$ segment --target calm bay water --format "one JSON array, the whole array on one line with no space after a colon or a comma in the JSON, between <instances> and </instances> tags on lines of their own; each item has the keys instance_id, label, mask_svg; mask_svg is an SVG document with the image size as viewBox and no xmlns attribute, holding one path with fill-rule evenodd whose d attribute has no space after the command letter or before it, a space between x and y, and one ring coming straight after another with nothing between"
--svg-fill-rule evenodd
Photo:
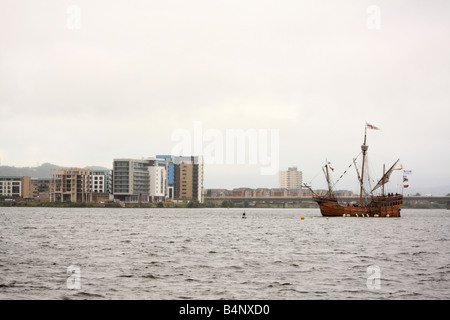
<instances>
[{"instance_id":1,"label":"calm bay water","mask_svg":"<svg viewBox=\"0 0 450 320\"><path fill-rule=\"evenodd\" d=\"M244 209L130 209L70 208L0 208L0 299L266 299L450 299L450 210L402 210L402 218L323 218L318 209L246 209L247 220L240 218ZM374 265L380 273L372 274L367 269Z\"/></svg>"}]
</instances>

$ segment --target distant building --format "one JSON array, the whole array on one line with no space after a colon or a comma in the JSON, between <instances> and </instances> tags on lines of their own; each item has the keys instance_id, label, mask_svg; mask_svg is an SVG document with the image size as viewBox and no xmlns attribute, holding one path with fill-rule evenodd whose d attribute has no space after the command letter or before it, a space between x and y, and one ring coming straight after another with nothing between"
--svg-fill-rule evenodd
<instances>
[{"instance_id":1,"label":"distant building","mask_svg":"<svg viewBox=\"0 0 450 320\"><path fill-rule=\"evenodd\" d=\"M50 200L50 179L45 179L31 178L31 182L32 196L34 200L41 202L46 202Z\"/></svg>"},{"instance_id":2,"label":"distant building","mask_svg":"<svg viewBox=\"0 0 450 320\"><path fill-rule=\"evenodd\" d=\"M183 200L196 200L202 203L204 201L203 182L203 156L173 156L174 170L174 199Z\"/></svg>"},{"instance_id":3,"label":"distant building","mask_svg":"<svg viewBox=\"0 0 450 320\"><path fill-rule=\"evenodd\" d=\"M93 177L92 184L92 192L97 193L111 193L111 170L93 170L92 173Z\"/></svg>"},{"instance_id":4,"label":"distant building","mask_svg":"<svg viewBox=\"0 0 450 320\"><path fill-rule=\"evenodd\" d=\"M267 188L258 188L254 190L255 197L270 197L271 193L271 190Z\"/></svg>"},{"instance_id":5,"label":"distant building","mask_svg":"<svg viewBox=\"0 0 450 320\"><path fill-rule=\"evenodd\" d=\"M115 159L113 162L113 192L114 198L127 202L156 202L163 201L167 198L178 200L196 200L202 203L204 198L203 191L203 160L202 156L179 157L168 155L159 155L155 158L143 159Z\"/></svg>"},{"instance_id":6,"label":"distant building","mask_svg":"<svg viewBox=\"0 0 450 320\"><path fill-rule=\"evenodd\" d=\"M5 176L0 178L0 197L7 198L32 198L32 191L31 186L30 177Z\"/></svg>"},{"instance_id":7,"label":"distant building","mask_svg":"<svg viewBox=\"0 0 450 320\"><path fill-rule=\"evenodd\" d=\"M287 189L287 196L293 197L302 196L303 194L302 189L299 189L296 188L292 189Z\"/></svg>"},{"instance_id":8,"label":"distant building","mask_svg":"<svg viewBox=\"0 0 450 320\"><path fill-rule=\"evenodd\" d=\"M207 189L207 197L244 197L249 198L253 197L258 198L283 197L305 197L312 196L312 192L308 189L286 188L258 188L254 189L242 187L243 188L235 188L231 190L225 189ZM334 191L334 195L343 197L354 196L353 191L343 190L337 190L339 191ZM314 190L318 194L326 194L329 190Z\"/></svg>"},{"instance_id":9,"label":"distant building","mask_svg":"<svg viewBox=\"0 0 450 320\"><path fill-rule=\"evenodd\" d=\"M288 193L286 188L275 188L271 189L271 196L274 197L285 197L289 194Z\"/></svg>"},{"instance_id":10,"label":"distant building","mask_svg":"<svg viewBox=\"0 0 450 320\"><path fill-rule=\"evenodd\" d=\"M207 192L206 191L208 197L221 197L232 196L232 192L230 190L224 189L208 189Z\"/></svg>"},{"instance_id":11,"label":"distant building","mask_svg":"<svg viewBox=\"0 0 450 320\"><path fill-rule=\"evenodd\" d=\"M156 158L159 161L160 165L164 165L165 166L166 174L166 184L165 189L166 187L165 194L166 198L170 199L174 199L175 177L175 170L174 157L171 155L157 155Z\"/></svg>"},{"instance_id":12,"label":"distant building","mask_svg":"<svg viewBox=\"0 0 450 320\"><path fill-rule=\"evenodd\" d=\"M223 189L207 189L207 197L233 197L258 198L281 197L298 197L303 196L308 193L306 190L302 189L273 188L257 188L255 189L242 187L240 188L235 188L231 190Z\"/></svg>"},{"instance_id":13,"label":"distant building","mask_svg":"<svg viewBox=\"0 0 450 320\"><path fill-rule=\"evenodd\" d=\"M149 173L149 194L151 202L159 202L165 200L167 179L165 166L154 165L148 167Z\"/></svg>"},{"instance_id":14,"label":"distant building","mask_svg":"<svg viewBox=\"0 0 450 320\"><path fill-rule=\"evenodd\" d=\"M4 198L8 198L17 199L19 198L31 200L30 199L41 201L49 201L50 179L39 179L27 177L0 177L0 197Z\"/></svg>"},{"instance_id":15,"label":"distant building","mask_svg":"<svg viewBox=\"0 0 450 320\"><path fill-rule=\"evenodd\" d=\"M301 189L302 185L302 172L298 171L296 167L291 167L286 171L280 171L279 174L279 188L294 189Z\"/></svg>"},{"instance_id":16,"label":"distant building","mask_svg":"<svg viewBox=\"0 0 450 320\"><path fill-rule=\"evenodd\" d=\"M254 190L250 188L245 188L245 187L243 188L236 188L232 190L232 196L235 197L253 197Z\"/></svg>"},{"instance_id":17,"label":"distant building","mask_svg":"<svg viewBox=\"0 0 450 320\"><path fill-rule=\"evenodd\" d=\"M22 177L21 180L22 186L21 197L25 199L32 199L33 197L32 187L31 182L31 178L29 177Z\"/></svg>"},{"instance_id":18,"label":"distant building","mask_svg":"<svg viewBox=\"0 0 450 320\"><path fill-rule=\"evenodd\" d=\"M93 175L92 170L88 169L74 168L68 169L53 169L51 172L50 193L49 197L51 202L92 202L92 187Z\"/></svg>"},{"instance_id":19,"label":"distant building","mask_svg":"<svg viewBox=\"0 0 450 320\"><path fill-rule=\"evenodd\" d=\"M113 192L114 198L126 202L149 202L150 192L149 172L148 167L153 165L156 159L114 159L113 164Z\"/></svg>"},{"instance_id":20,"label":"distant building","mask_svg":"<svg viewBox=\"0 0 450 320\"><path fill-rule=\"evenodd\" d=\"M354 196L354 193L352 191L346 190L338 190L333 192L334 195L340 197L350 197Z\"/></svg>"}]
</instances>

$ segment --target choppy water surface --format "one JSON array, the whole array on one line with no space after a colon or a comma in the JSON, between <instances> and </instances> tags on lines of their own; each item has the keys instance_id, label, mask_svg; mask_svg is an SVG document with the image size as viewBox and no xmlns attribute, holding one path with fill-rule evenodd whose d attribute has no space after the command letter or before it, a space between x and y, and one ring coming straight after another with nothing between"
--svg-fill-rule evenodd
<instances>
[{"instance_id":1,"label":"choppy water surface","mask_svg":"<svg viewBox=\"0 0 450 320\"><path fill-rule=\"evenodd\" d=\"M158 209L0 208L0 299L278 299L450 299L450 212L446 210L402 210L402 218L323 218L317 209L246 209L247 220L240 218L244 209ZM374 265L379 268L379 274L371 274L367 268ZM79 274L68 274L67 269L79 270ZM73 280L79 278L79 288Z\"/></svg>"}]
</instances>

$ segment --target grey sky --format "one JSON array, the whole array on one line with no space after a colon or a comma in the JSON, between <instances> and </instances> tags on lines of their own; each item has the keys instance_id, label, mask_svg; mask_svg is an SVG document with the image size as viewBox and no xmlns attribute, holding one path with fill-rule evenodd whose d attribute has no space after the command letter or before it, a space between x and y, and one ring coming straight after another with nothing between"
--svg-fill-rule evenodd
<instances>
[{"instance_id":1,"label":"grey sky","mask_svg":"<svg viewBox=\"0 0 450 320\"><path fill-rule=\"evenodd\" d=\"M112 159L123 157L145 157L170 153L176 143L170 139L173 131L182 128L193 131L194 121L201 121L205 129L280 129L280 170L294 165L304 172L304 180L309 181L319 173L326 157L334 165L337 179L360 151L366 121L383 129L368 132L370 161L379 177L384 162L388 166L399 158L404 167L413 171L410 181L411 188L449 185L450 169L449 132L448 127L450 96L450 1L379 1L263 1L259 0L197 1L25 1L0 2L0 165L31 166L45 162L68 166L101 165L111 167ZM277 187L277 175L261 176L257 165L211 165L205 167L205 187ZM80 29L70 29L67 24L73 13L67 10L71 4L80 9ZM373 4L380 9L380 29L369 28L366 22L374 16L367 10ZM353 175L337 187L355 189L358 183ZM317 187L324 185L319 175L313 182ZM393 178L394 184L401 184L400 178Z\"/></svg>"}]
</instances>

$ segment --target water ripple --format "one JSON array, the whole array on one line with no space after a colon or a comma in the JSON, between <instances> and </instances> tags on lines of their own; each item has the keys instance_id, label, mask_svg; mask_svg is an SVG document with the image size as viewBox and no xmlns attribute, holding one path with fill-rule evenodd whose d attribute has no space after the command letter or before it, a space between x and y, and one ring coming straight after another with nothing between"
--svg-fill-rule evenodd
<instances>
[{"instance_id":1,"label":"water ripple","mask_svg":"<svg viewBox=\"0 0 450 320\"><path fill-rule=\"evenodd\" d=\"M61 208L0 208L0 276L0 299L65 299L69 300L100 299L340 299L449 299L450 275L450 216L446 210L403 210L401 219L324 219L316 209L249 209L245 220L241 220L241 209L139 209ZM368 267L376 265L379 269L380 288L375 289L368 288ZM69 288L68 283L79 277L79 288Z\"/></svg>"}]
</instances>

